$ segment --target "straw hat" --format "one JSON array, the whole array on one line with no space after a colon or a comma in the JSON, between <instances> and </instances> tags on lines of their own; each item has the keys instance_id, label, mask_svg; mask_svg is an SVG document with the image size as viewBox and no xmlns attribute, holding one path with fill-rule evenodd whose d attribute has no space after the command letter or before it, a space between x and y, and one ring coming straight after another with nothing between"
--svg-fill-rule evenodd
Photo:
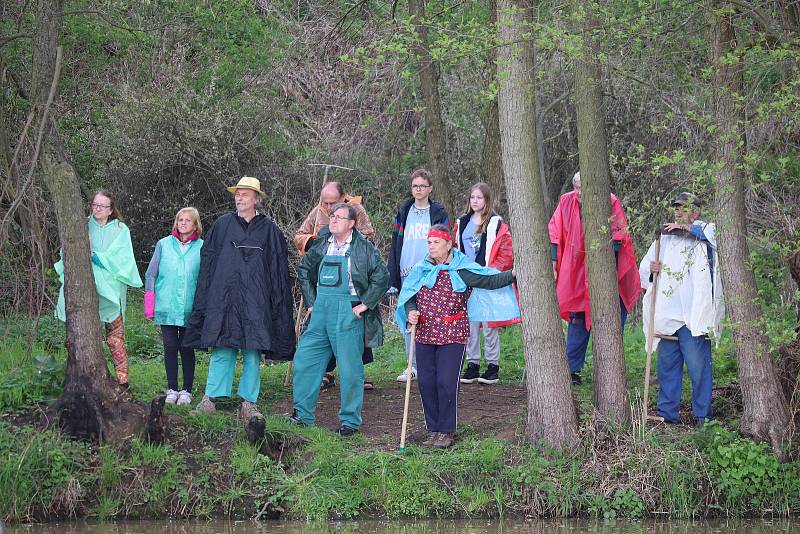
<instances>
[{"instance_id":1,"label":"straw hat","mask_svg":"<svg viewBox=\"0 0 800 534\"><path fill-rule=\"evenodd\" d=\"M267 194L260 189L260 182L257 178L245 176L240 179L238 183L234 186L227 188L230 193L235 193L237 189L249 189L255 191L260 194L262 198L266 198Z\"/></svg>"}]
</instances>

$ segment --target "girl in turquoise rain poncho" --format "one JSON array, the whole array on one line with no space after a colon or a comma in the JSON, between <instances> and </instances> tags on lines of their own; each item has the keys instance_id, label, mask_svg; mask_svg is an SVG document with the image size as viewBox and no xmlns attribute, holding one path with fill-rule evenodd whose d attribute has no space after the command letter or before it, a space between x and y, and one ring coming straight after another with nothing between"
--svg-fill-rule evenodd
<instances>
[{"instance_id":1,"label":"girl in turquoise rain poncho","mask_svg":"<svg viewBox=\"0 0 800 534\"><path fill-rule=\"evenodd\" d=\"M125 347L124 320L127 287L141 287L142 283L135 261L129 229L122 221L113 196L108 191L100 190L93 195L91 206L92 215L88 217L88 226L92 255L92 265L96 289L98 294L100 319L106 324L106 341L112 356L118 381L123 387L128 387L128 355ZM64 293L64 269L63 259L54 265L62 283L55 315L62 321L66 321Z\"/></svg>"}]
</instances>

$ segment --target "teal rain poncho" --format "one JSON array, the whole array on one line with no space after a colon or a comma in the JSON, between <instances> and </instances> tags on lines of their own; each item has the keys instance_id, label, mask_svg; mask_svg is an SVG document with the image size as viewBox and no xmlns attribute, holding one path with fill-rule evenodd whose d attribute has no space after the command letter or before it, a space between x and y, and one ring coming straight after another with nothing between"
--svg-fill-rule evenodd
<instances>
[{"instance_id":1,"label":"teal rain poncho","mask_svg":"<svg viewBox=\"0 0 800 534\"><path fill-rule=\"evenodd\" d=\"M142 287L142 282L135 261L129 229L125 224L115 219L107 222L104 226L97 223L93 216L88 216L88 227L92 250L92 265L95 283L99 299L99 311L101 322L110 323L125 313L127 286ZM54 266L61 282L58 301L56 308L56 315L62 322L66 320L64 293L64 271L63 257Z\"/></svg>"}]
</instances>

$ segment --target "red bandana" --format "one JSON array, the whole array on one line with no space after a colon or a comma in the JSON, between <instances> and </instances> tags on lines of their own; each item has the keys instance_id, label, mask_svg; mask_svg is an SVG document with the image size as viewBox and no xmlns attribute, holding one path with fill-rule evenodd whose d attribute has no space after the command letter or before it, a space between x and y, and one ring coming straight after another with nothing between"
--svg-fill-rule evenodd
<instances>
[{"instance_id":1,"label":"red bandana","mask_svg":"<svg viewBox=\"0 0 800 534\"><path fill-rule=\"evenodd\" d=\"M450 233L444 230L438 229L430 229L428 233L428 238L438 238L442 239L446 241L451 241L451 237Z\"/></svg>"}]
</instances>

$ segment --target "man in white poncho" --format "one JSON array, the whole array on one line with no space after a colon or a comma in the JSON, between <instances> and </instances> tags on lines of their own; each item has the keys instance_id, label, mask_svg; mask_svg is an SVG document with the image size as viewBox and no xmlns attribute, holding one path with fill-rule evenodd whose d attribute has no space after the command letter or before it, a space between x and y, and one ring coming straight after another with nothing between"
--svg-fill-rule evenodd
<instances>
[{"instance_id":1,"label":"man in white poncho","mask_svg":"<svg viewBox=\"0 0 800 534\"><path fill-rule=\"evenodd\" d=\"M712 417L711 395L712 391L712 364L711 337L718 339L721 332L721 322L724 315L723 291L718 266L714 224L700 221L700 202L695 195L684 191L678 195L673 204L675 211L675 222L664 225L661 237L659 262L655 261L655 241L650 247L639 267L642 286L646 291L643 301L643 314L645 318L650 316L653 299L653 273L660 272L655 309L654 344L657 348L657 368L660 387L656 410L668 423L677 423L681 396L683 366L685 362L692 387L692 407L696 423L701 424ZM649 321L643 321L645 336L649 335ZM658 336L673 337L678 339L665 339Z\"/></svg>"}]
</instances>

